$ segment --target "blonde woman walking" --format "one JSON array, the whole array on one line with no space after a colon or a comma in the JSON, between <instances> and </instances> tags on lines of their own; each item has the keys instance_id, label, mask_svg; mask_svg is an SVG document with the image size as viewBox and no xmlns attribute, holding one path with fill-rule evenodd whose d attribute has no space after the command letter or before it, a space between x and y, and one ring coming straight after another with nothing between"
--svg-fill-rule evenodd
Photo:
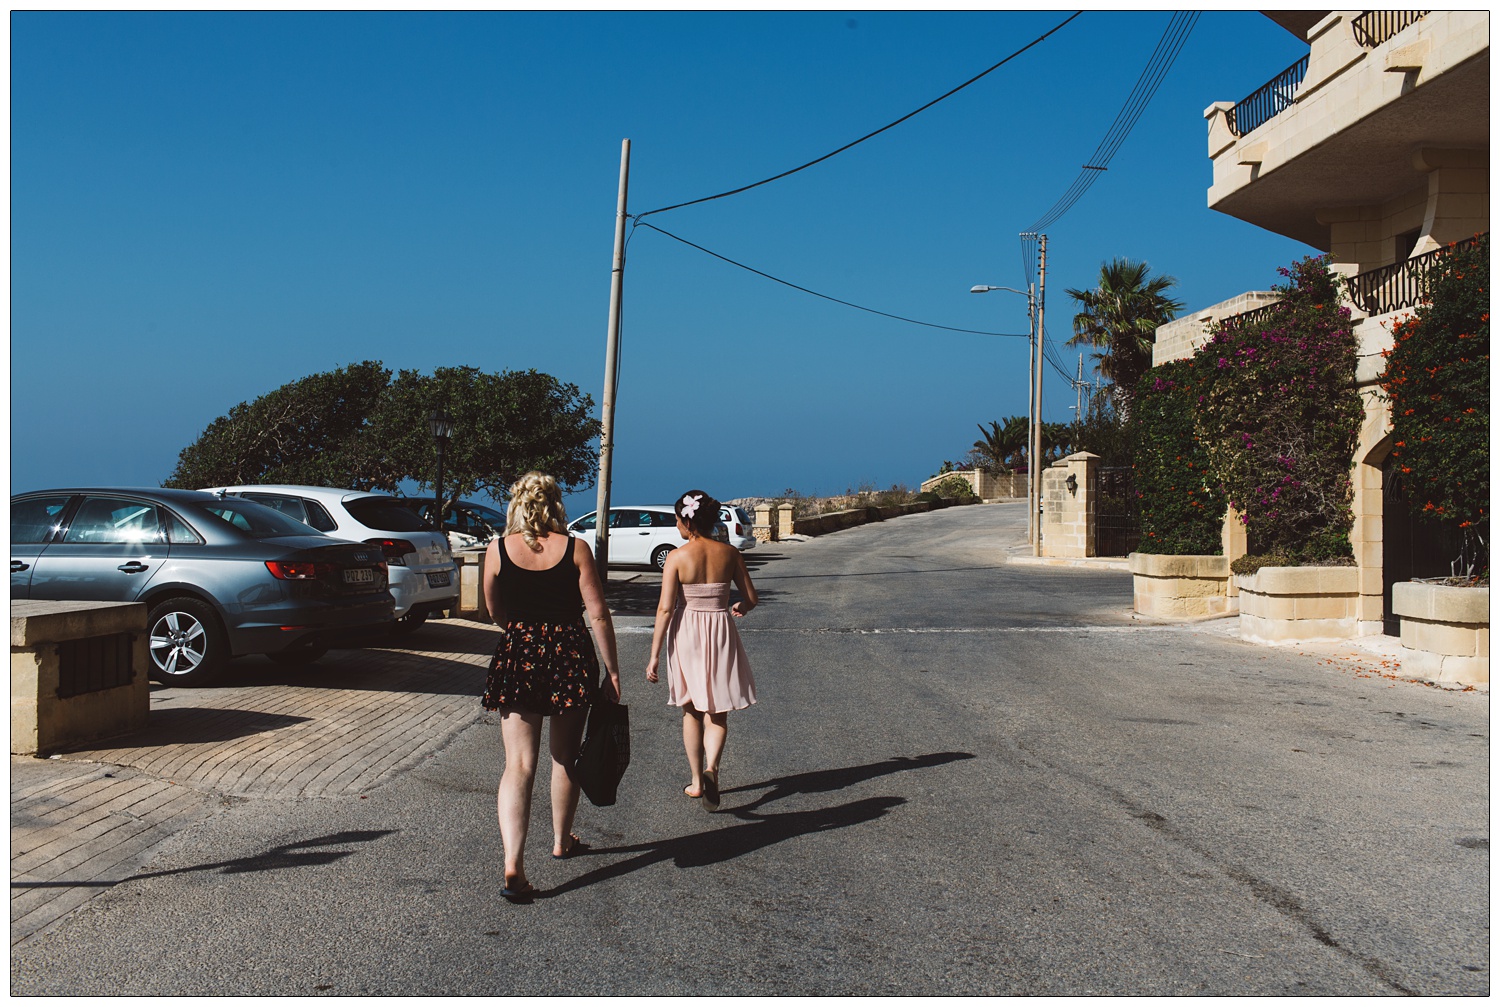
<instances>
[{"instance_id":1,"label":"blonde woman walking","mask_svg":"<svg viewBox=\"0 0 1500 1007\"><path fill-rule=\"evenodd\" d=\"M727 713L747 708L756 702L753 674L734 621L758 605L757 594L739 550L712 538L721 504L700 490L692 490L674 504L678 531L686 543L669 554L665 566L646 679L656 683L664 643L668 662L669 704L683 708L683 741L692 778L683 794L701 801L707 811L716 811L720 805L719 765L727 737ZM739 588L743 600L729 607L730 582Z\"/></svg>"},{"instance_id":2,"label":"blonde woman walking","mask_svg":"<svg viewBox=\"0 0 1500 1007\"><path fill-rule=\"evenodd\" d=\"M491 664L482 706L500 712L505 763L497 794L498 817L504 851L504 897L513 902L529 901L535 890L525 875L524 852L544 716L550 718L552 857L563 859L586 847L571 831L581 791L570 775L591 703L620 701L619 663L613 626L592 551L567 533L560 488L552 476L530 471L511 487L505 534L488 545L483 587L486 604L502 635ZM607 681L599 685L599 661L582 615L585 608L593 624L593 633L603 653Z\"/></svg>"}]
</instances>

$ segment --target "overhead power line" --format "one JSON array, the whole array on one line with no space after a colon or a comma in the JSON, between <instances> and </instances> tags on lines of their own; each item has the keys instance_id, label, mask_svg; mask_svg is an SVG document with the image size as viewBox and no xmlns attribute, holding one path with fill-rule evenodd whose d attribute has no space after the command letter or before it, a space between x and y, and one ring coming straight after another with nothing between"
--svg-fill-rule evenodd
<instances>
[{"instance_id":1,"label":"overhead power line","mask_svg":"<svg viewBox=\"0 0 1500 1007\"><path fill-rule=\"evenodd\" d=\"M638 215L634 218L638 221L643 217L734 195L786 177L822 162L886 131L911 118L971 85L1048 38L1080 15L1082 11L1075 12L1053 28L980 73L944 94L896 120L814 160L754 183L714 195L654 209Z\"/></svg>"},{"instance_id":2,"label":"overhead power line","mask_svg":"<svg viewBox=\"0 0 1500 1007\"><path fill-rule=\"evenodd\" d=\"M922 321L881 311L818 292L780 278L727 257L649 223L637 219L636 224L650 229L717 259L788 287L829 301L888 318L927 327L968 334L1025 339L1029 338L1029 333L1005 333L961 328Z\"/></svg>"},{"instance_id":3,"label":"overhead power line","mask_svg":"<svg viewBox=\"0 0 1500 1007\"><path fill-rule=\"evenodd\" d=\"M1178 56L1201 13L1197 11L1179 11L1174 14L1140 76L1110 128L1070 186L1046 213L1026 230L1032 235L1044 231L1070 210L1107 169L1110 161L1128 136Z\"/></svg>"}]
</instances>

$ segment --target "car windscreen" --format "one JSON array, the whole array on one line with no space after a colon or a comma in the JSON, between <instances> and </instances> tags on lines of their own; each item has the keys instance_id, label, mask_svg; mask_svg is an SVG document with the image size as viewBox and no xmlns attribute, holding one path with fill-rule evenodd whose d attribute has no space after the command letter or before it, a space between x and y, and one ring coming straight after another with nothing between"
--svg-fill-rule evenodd
<instances>
[{"instance_id":1,"label":"car windscreen","mask_svg":"<svg viewBox=\"0 0 1500 1007\"><path fill-rule=\"evenodd\" d=\"M247 500L227 497L201 506L200 511L234 528L243 534L253 538L267 538L306 535L322 535L317 530L280 512L262 504Z\"/></svg>"},{"instance_id":2,"label":"car windscreen","mask_svg":"<svg viewBox=\"0 0 1500 1007\"><path fill-rule=\"evenodd\" d=\"M364 497L345 501L344 506L356 520L367 527L382 531L400 532L431 531L431 526L418 515L393 498L385 497Z\"/></svg>"}]
</instances>

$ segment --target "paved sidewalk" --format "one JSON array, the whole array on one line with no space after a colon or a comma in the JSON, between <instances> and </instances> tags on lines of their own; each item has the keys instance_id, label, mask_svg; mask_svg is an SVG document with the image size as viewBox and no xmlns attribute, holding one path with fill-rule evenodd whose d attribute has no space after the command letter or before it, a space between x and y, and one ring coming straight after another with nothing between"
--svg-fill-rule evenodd
<instances>
[{"instance_id":1,"label":"paved sidewalk","mask_svg":"<svg viewBox=\"0 0 1500 1007\"><path fill-rule=\"evenodd\" d=\"M147 729L103 746L46 759L11 757L12 946L50 929L68 913L139 871L163 842L236 801L248 798L353 799L443 747L459 731L486 715L479 703L495 631L486 624L451 619L431 623L403 645L334 651L312 668L287 670L260 658L237 659L219 685L197 689L151 687L152 712Z\"/></svg>"}]
</instances>

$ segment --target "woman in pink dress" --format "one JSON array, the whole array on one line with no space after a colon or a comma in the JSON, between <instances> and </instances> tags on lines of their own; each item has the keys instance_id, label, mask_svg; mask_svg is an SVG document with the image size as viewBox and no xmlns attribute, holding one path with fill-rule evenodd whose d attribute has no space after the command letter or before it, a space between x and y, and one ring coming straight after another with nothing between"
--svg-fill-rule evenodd
<instances>
[{"instance_id":1,"label":"woman in pink dress","mask_svg":"<svg viewBox=\"0 0 1500 1007\"><path fill-rule=\"evenodd\" d=\"M747 708L756 701L752 671L734 621L756 607L758 598L739 550L712 538L721 504L700 490L692 490L674 504L678 532L687 542L669 554L665 566L646 679L656 683L664 643L668 664L669 704L683 708L683 739L692 778L683 794L701 801L710 813L719 809L719 766L727 734L727 712ZM737 586L743 599L729 607L730 582Z\"/></svg>"}]
</instances>

